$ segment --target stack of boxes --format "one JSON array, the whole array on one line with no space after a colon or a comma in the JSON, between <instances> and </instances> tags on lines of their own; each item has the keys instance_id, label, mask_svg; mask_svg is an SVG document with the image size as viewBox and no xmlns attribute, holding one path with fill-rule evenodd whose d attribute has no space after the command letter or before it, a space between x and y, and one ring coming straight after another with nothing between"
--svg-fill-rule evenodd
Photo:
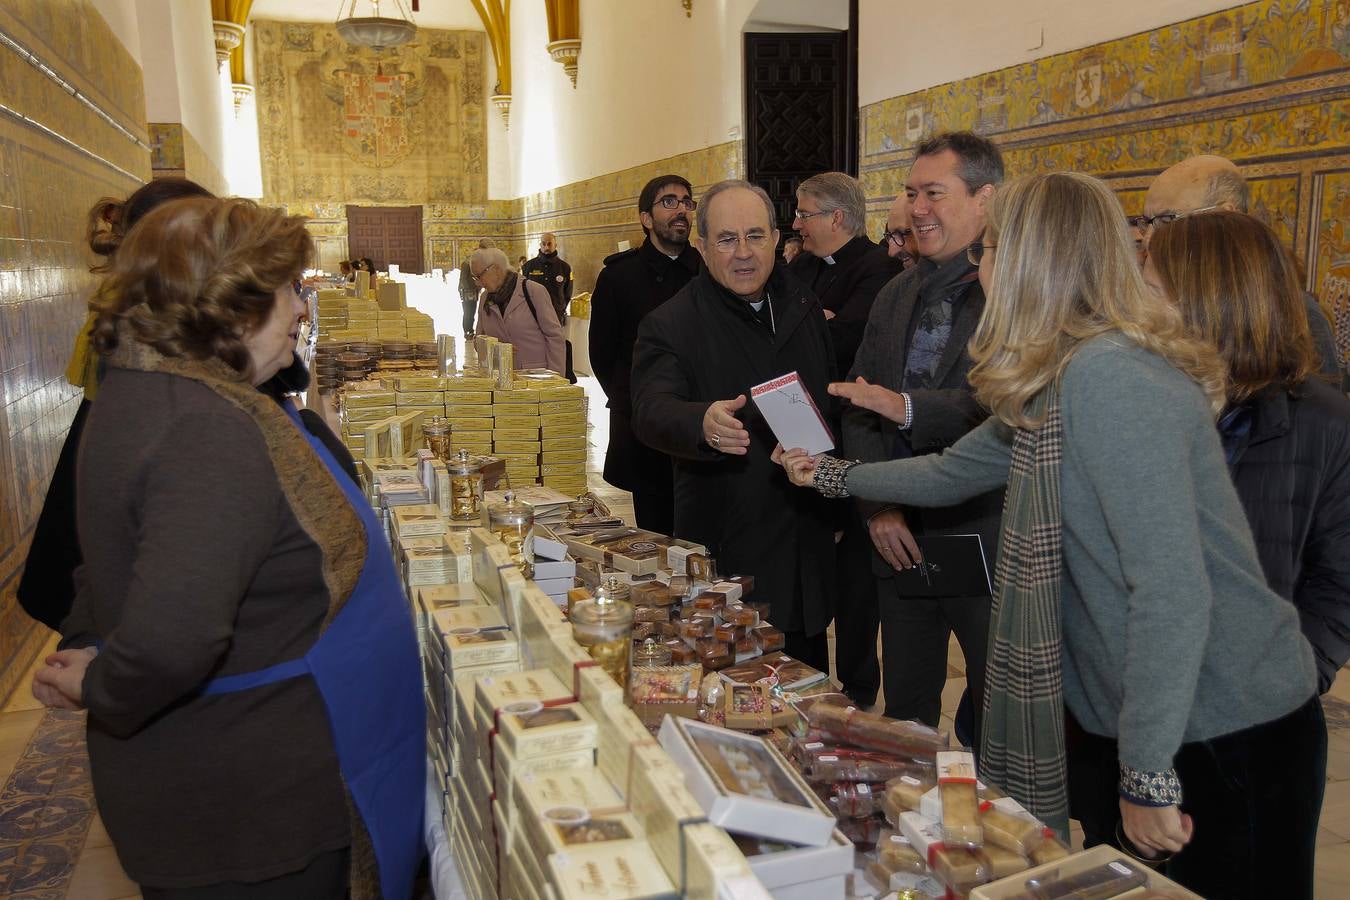
<instances>
[{"instance_id":1,"label":"stack of boxes","mask_svg":"<svg viewBox=\"0 0 1350 900\"><path fill-rule=\"evenodd\" d=\"M490 454L493 448L493 410L492 379L486 376L473 374L458 374L445 377L445 413L451 425L451 445L454 450L468 450L471 455L482 456Z\"/></svg>"},{"instance_id":2,"label":"stack of boxes","mask_svg":"<svg viewBox=\"0 0 1350 900\"><path fill-rule=\"evenodd\" d=\"M398 413L422 412L426 417L444 415L446 402L444 379L438 376L400 376L394 379L395 389L395 402Z\"/></svg>"},{"instance_id":3,"label":"stack of boxes","mask_svg":"<svg viewBox=\"0 0 1350 900\"><path fill-rule=\"evenodd\" d=\"M378 307L373 301L360 298L350 298L347 302L347 331L341 335L333 335L333 339L346 340L377 340L377 325Z\"/></svg>"},{"instance_id":4,"label":"stack of boxes","mask_svg":"<svg viewBox=\"0 0 1350 900\"><path fill-rule=\"evenodd\" d=\"M544 384L532 390L540 398L540 428L541 438L540 471L542 483L571 496L576 496L586 491L586 400L581 386L562 384Z\"/></svg>"},{"instance_id":5,"label":"stack of boxes","mask_svg":"<svg viewBox=\"0 0 1350 900\"><path fill-rule=\"evenodd\" d=\"M513 485L536 484L539 478L540 432L540 401L535 392L527 390L499 390L493 390L493 454L505 460L507 473Z\"/></svg>"}]
</instances>

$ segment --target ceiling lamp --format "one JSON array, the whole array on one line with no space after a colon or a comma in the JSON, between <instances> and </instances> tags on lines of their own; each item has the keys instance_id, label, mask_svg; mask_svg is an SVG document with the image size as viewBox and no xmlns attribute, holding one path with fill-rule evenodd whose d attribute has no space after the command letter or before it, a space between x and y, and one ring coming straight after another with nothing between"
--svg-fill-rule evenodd
<instances>
[{"instance_id":1,"label":"ceiling lamp","mask_svg":"<svg viewBox=\"0 0 1350 900\"><path fill-rule=\"evenodd\" d=\"M391 0L398 18L380 16L381 0L368 0L373 15L364 17L356 16L357 0L341 0L339 7L339 18L334 22L339 35L348 43L372 48L376 53L405 44L414 38L417 28L404 8L402 0ZM347 15L342 15L345 6Z\"/></svg>"}]
</instances>

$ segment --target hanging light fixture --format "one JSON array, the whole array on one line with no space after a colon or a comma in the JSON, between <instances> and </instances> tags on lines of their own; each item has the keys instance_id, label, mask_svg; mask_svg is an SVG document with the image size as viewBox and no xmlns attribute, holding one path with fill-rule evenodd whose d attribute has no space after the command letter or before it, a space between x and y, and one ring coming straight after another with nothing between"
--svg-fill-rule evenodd
<instances>
[{"instance_id":1,"label":"hanging light fixture","mask_svg":"<svg viewBox=\"0 0 1350 900\"><path fill-rule=\"evenodd\" d=\"M356 15L357 0L339 0L339 18L334 22L339 35L348 43L372 48L376 53L408 43L416 34L417 28L404 8L403 0L391 0L398 17L380 16L381 0L367 0L372 12L372 16L360 17ZM347 14L343 16L344 7Z\"/></svg>"}]
</instances>

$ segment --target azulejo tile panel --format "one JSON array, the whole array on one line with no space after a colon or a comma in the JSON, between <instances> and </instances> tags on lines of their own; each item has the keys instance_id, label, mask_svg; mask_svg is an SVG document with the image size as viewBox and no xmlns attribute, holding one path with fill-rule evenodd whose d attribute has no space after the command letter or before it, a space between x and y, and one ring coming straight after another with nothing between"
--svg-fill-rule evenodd
<instances>
[{"instance_id":1,"label":"azulejo tile panel","mask_svg":"<svg viewBox=\"0 0 1350 900\"><path fill-rule=\"evenodd\" d=\"M1235 159L1254 189L1252 211L1270 224L1309 264L1309 288L1344 268L1350 245L1322 190L1320 208L1312 209L1318 182L1334 191L1343 182L1327 174L1347 167L1350 142L1350 4L1340 0L1262 0L1154 30L870 104L862 110L862 175L869 202L869 225L875 230L883 223L888 203L901 189L917 143L938 131L968 128L990 136L1003 148L1009 176L1060 170L1084 171L1104 177L1117 189L1127 210L1138 211L1151 176L1176 161L1201 152Z\"/></svg>"}]
</instances>

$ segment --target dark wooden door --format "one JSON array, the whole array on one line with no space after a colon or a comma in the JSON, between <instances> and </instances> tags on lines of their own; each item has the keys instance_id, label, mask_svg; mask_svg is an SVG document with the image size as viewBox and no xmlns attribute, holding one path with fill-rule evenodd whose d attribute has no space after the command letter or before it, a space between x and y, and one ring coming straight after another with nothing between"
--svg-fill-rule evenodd
<instances>
[{"instance_id":1,"label":"dark wooden door","mask_svg":"<svg viewBox=\"0 0 1350 900\"><path fill-rule=\"evenodd\" d=\"M849 32L805 33L747 33L745 37L746 151L747 179L765 189L774 201L779 228L785 236L791 233L796 186L807 177L826 171L845 171L856 175L856 158L849 150L855 115L851 114L849 100L853 67L849 49Z\"/></svg>"},{"instance_id":2,"label":"dark wooden door","mask_svg":"<svg viewBox=\"0 0 1350 900\"><path fill-rule=\"evenodd\" d=\"M422 206L398 207L367 207L347 205L349 255L351 258L370 257L378 270L386 270L390 263L398 264L400 271L419 274L424 272L422 213Z\"/></svg>"}]
</instances>

